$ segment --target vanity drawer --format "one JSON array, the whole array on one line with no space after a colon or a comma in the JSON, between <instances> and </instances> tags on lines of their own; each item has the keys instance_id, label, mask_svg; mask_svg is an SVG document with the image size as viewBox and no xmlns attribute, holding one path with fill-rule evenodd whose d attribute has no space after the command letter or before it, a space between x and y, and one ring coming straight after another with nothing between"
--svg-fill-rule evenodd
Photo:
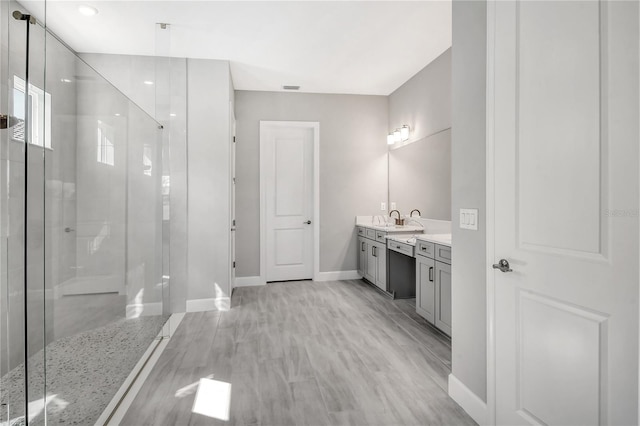
<instances>
[{"instance_id":1,"label":"vanity drawer","mask_svg":"<svg viewBox=\"0 0 640 426\"><path fill-rule=\"evenodd\" d=\"M411 245L396 241L391 240L387 240L387 248L389 249L406 255L412 257L414 256L414 247Z\"/></svg>"},{"instance_id":2,"label":"vanity drawer","mask_svg":"<svg viewBox=\"0 0 640 426\"><path fill-rule=\"evenodd\" d=\"M381 231L376 231L376 241L384 243L386 242L386 233Z\"/></svg>"},{"instance_id":3,"label":"vanity drawer","mask_svg":"<svg viewBox=\"0 0 640 426\"><path fill-rule=\"evenodd\" d=\"M366 235L365 236L370 239L375 240L376 238L376 230L368 228L365 228Z\"/></svg>"},{"instance_id":4,"label":"vanity drawer","mask_svg":"<svg viewBox=\"0 0 640 426\"><path fill-rule=\"evenodd\" d=\"M416 255L419 255L427 257L433 259L435 255L435 244L430 242L422 241L418 240L416 243Z\"/></svg>"},{"instance_id":5,"label":"vanity drawer","mask_svg":"<svg viewBox=\"0 0 640 426\"><path fill-rule=\"evenodd\" d=\"M435 248L435 260L449 264L451 264L451 247L440 245L436 245Z\"/></svg>"},{"instance_id":6,"label":"vanity drawer","mask_svg":"<svg viewBox=\"0 0 640 426\"><path fill-rule=\"evenodd\" d=\"M364 237L365 235L365 228L361 227L358 226L357 229L358 236L360 236Z\"/></svg>"}]
</instances>

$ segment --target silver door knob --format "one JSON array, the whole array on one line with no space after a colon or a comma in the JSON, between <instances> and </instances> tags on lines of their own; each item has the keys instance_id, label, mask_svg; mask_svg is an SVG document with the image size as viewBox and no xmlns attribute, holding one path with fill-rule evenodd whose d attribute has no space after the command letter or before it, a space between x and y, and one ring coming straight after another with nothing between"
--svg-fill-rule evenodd
<instances>
[{"instance_id":1,"label":"silver door knob","mask_svg":"<svg viewBox=\"0 0 640 426\"><path fill-rule=\"evenodd\" d=\"M306 224L310 225L312 223L311 220L307 220L307 221L303 223Z\"/></svg>"},{"instance_id":2,"label":"silver door knob","mask_svg":"<svg viewBox=\"0 0 640 426\"><path fill-rule=\"evenodd\" d=\"M498 269L502 271L500 272L511 272L512 270L509 263L506 259L501 259L498 264L494 264L492 265L493 269Z\"/></svg>"}]
</instances>

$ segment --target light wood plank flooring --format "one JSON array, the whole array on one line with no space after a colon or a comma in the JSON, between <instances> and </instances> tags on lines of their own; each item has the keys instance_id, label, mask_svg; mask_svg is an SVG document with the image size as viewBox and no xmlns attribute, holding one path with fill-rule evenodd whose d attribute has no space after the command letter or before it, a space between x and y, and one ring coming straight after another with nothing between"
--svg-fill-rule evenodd
<instances>
[{"instance_id":1,"label":"light wood plank flooring","mask_svg":"<svg viewBox=\"0 0 640 426\"><path fill-rule=\"evenodd\" d=\"M201 425L224 424L255 425L474 425L473 421L447 394L447 376L450 372L451 358L450 341L430 326L415 313L415 299L391 301L362 281L304 282L272 283L262 287L237 288L233 293L231 311L187 314L124 419L124 425ZM192 413L198 380L206 377L231 383L230 420L226 422Z\"/></svg>"}]
</instances>

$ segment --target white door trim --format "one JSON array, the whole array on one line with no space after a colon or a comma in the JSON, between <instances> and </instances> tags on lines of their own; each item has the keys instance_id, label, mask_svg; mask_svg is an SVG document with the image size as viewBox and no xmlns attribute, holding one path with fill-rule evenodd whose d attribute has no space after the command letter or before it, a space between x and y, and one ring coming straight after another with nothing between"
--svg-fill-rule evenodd
<instances>
[{"instance_id":1,"label":"white door trim","mask_svg":"<svg viewBox=\"0 0 640 426\"><path fill-rule=\"evenodd\" d=\"M319 246L320 242L319 233L319 163L320 156L319 143L319 122L287 121L260 121L260 244L260 284L266 284L266 187L265 182L266 160L263 155L264 151L265 135L265 127L290 127L307 128L313 130L313 211L312 223L313 231L313 279L318 281L319 275Z\"/></svg>"},{"instance_id":2,"label":"white door trim","mask_svg":"<svg viewBox=\"0 0 640 426\"><path fill-rule=\"evenodd\" d=\"M229 104L230 114L230 136L229 140L230 146L229 165L230 177L229 181L230 189L229 194L230 210L233 214L230 215L228 225L230 230L229 237L229 272L230 292L231 294L236 286L236 280L233 262L236 260L235 252L235 247L238 242L233 240L236 238L235 231L236 227L234 223L237 213L235 207L236 194L235 193L235 184L234 180L236 176L236 157L237 153L235 144L236 132L236 119L234 109L234 104L230 100Z\"/></svg>"},{"instance_id":3,"label":"white door trim","mask_svg":"<svg viewBox=\"0 0 640 426\"><path fill-rule=\"evenodd\" d=\"M495 43L495 20L496 6L494 1L487 1L487 19L486 94L486 222L486 324L486 354L487 358L486 387L487 425L496 425L496 384L495 317L495 281L494 270L489 268L495 258L495 220L494 207L495 203L494 176L494 154L495 150L494 131L495 122L494 105L494 97L495 83L494 79Z\"/></svg>"}]
</instances>

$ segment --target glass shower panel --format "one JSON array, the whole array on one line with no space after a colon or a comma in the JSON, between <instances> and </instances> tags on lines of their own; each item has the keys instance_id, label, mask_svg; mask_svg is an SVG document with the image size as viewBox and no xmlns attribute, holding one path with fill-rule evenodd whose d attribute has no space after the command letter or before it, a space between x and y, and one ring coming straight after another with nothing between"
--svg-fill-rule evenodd
<instances>
[{"instance_id":1,"label":"glass shower panel","mask_svg":"<svg viewBox=\"0 0 640 426\"><path fill-rule=\"evenodd\" d=\"M162 235L162 169L161 130L158 124L53 36L47 34L47 80L51 95L51 149L47 151L45 196L47 209L46 280L50 296L47 300L47 336L46 389L50 401L47 405L47 423L94 424L148 348L158 337L168 317L163 311Z\"/></svg>"},{"instance_id":2,"label":"glass shower panel","mask_svg":"<svg viewBox=\"0 0 640 426\"><path fill-rule=\"evenodd\" d=\"M162 127L85 63L16 2L1 1L0 6L0 116L0 124L7 124L0 131L0 424L94 424L146 352L159 337L168 318L168 272L163 270L163 255L168 249L168 210L168 183L165 178L168 152L162 149ZM28 6L44 12L46 1L31 0Z\"/></svg>"}]
</instances>

